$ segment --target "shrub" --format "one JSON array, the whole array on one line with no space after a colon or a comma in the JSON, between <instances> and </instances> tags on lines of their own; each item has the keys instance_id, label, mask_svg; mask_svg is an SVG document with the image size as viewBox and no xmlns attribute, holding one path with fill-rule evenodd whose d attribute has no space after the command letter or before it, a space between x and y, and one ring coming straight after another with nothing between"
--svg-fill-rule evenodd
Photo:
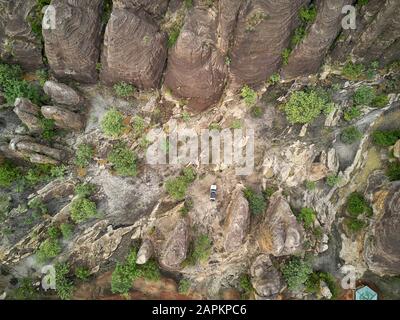
<instances>
[{"instance_id":1,"label":"shrub","mask_svg":"<svg viewBox=\"0 0 400 320\"><path fill-rule=\"evenodd\" d=\"M172 48L175 45L180 34L183 23L179 21L176 21L172 26L168 33L168 43L167 41L168 48Z\"/></svg>"},{"instance_id":2,"label":"shrub","mask_svg":"<svg viewBox=\"0 0 400 320\"><path fill-rule=\"evenodd\" d=\"M268 81L268 84L274 85L280 82L281 78L279 73L275 73L271 75Z\"/></svg>"},{"instance_id":3,"label":"shrub","mask_svg":"<svg viewBox=\"0 0 400 320\"><path fill-rule=\"evenodd\" d=\"M268 17L262 12L258 11L259 12L256 12L251 16L247 19L246 24L246 28L244 29L248 32L251 32L255 30L258 25L265 19Z\"/></svg>"},{"instance_id":4,"label":"shrub","mask_svg":"<svg viewBox=\"0 0 400 320\"><path fill-rule=\"evenodd\" d=\"M136 176L137 172L136 165L136 156L133 151L131 151L124 143L120 143L115 146L108 156L108 160L113 166L113 168L118 175L125 176Z\"/></svg>"},{"instance_id":5,"label":"shrub","mask_svg":"<svg viewBox=\"0 0 400 320\"><path fill-rule=\"evenodd\" d=\"M61 165L57 166L52 166L50 170L50 176L53 178L61 178L65 176L67 172L67 167L64 165Z\"/></svg>"},{"instance_id":6,"label":"shrub","mask_svg":"<svg viewBox=\"0 0 400 320\"><path fill-rule=\"evenodd\" d=\"M92 195L92 194L96 192L96 185L89 183L80 183L82 184L78 184L75 188L75 194L80 197L88 197Z\"/></svg>"},{"instance_id":7,"label":"shrub","mask_svg":"<svg viewBox=\"0 0 400 320\"><path fill-rule=\"evenodd\" d=\"M90 271L89 269L85 267L80 266L76 268L75 272L75 276L80 280L85 281L89 279L90 275Z\"/></svg>"},{"instance_id":8,"label":"shrub","mask_svg":"<svg viewBox=\"0 0 400 320\"><path fill-rule=\"evenodd\" d=\"M341 137L341 141L346 144L350 144L355 143L355 142L360 140L362 136L362 133L356 127L352 126L351 127L345 128L342 132Z\"/></svg>"},{"instance_id":9,"label":"shrub","mask_svg":"<svg viewBox=\"0 0 400 320\"><path fill-rule=\"evenodd\" d=\"M306 34L306 30L304 26L299 26L301 27L296 28L294 34L291 39L291 46L294 47L302 41Z\"/></svg>"},{"instance_id":10,"label":"shrub","mask_svg":"<svg viewBox=\"0 0 400 320\"><path fill-rule=\"evenodd\" d=\"M36 4L33 11L29 17L28 16L28 21L30 24L32 32L33 32L38 39L42 39L42 25L43 15L44 17L43 9L46 5L50 5L51 0L36 0Z\"/></svg>"},{"instance_id":11,"label":"shrub","mask_svg":"<svg viewBox=\"0 0 400 320\"><path fill-rule=\"evenodd\" d=\"M123 124L124 119L123 115L117 110L113 108L106 113L101 122L101 126L104 133L108 136L113 138L117 138L122 135L125 129L124 122Z\"/></svg>"},{"instance_id":12,"label":"shrub","mask_svg":"<svg viewBox=\"0 0 400 320\"><path fill-rule=\"evenodd\" d=\"M73 290L74 290L74 286L73 282L69 279L68 274L69 276L70 270L69 265L65 263L58 263L60 264L56 264L55 268L56 276L56 291L58 296L63 300L68 300L72 298Z\"/></svg>"},{"instance_id":13,"label":"shrub","mask_svg":"<svg viewBox=\"0 0 400 320\"><path fill-rule=\"evenodd\" d=\"M36 76L38 80L41 87L43 87L45 83L49 78L49 75L47 70L45 69L40 69L36 71Z\"/></svg>"},{"instance_id":14,"label":"shrub","mask_svg":"<svg viewBox=\"0 0 400 320\"><path fill-rule=\"evenodd\" d=\"M97 211L95 202L85 198L77 198L72 202L70 211L71 215L71 219L76 223L80 223L85 221L90 218L91 218L97 215Z\"/></svg>"},{"instance_id":15,"label":"shrub","mask_svg":"<svg viewBox=\"0 0 400 320\"><path fill-rule=\"evenodd\" d=\"M51 171L53 167L52 165L38 164L29 169L26 173L24 177L24 179L29 186L34 186L42 182L47 182L51 177Z\"/></svg>"},{"instance_id":16,"label":"shrub","mask_svg":"<svg viewBox=\"0 0 400 320\"><path fill-rule=\"evenodd\" d=\"M385 94L380 94L376 96L372 102L372 106L378 108L382 108L386 106L389 102L389 97Z\"/></svg>"},{"instance_id":17,"label":"shrub","mask_svg":"<svg viewBox=\"0 0 400 320\"><path fill-rule=\"evenodd\" d=\"M355 91L353 98L353 102L357 105L365 105L369 106L374 100L376 97L375 90L371 87L363 85Z\"/></svg>"},{"instance_id":18,"label":"shrub","mask_svg":"<svg viewBox=\"0 0 400 320\"><path fill-rule=\"evenodd\" d=\"M74 163L78 166L82 168L87 167L94 156L94 149L91 145L82 143L78 146Z\"/></svg>"},{"instance_id":19,"label":"shrub","mask_svg":"<svg viewBox=\"0 0 400 320\"><path fill-rule=\"evenodd\" d=\"M34 283L33 279L29 278L23 278L21 279L20 279L18 288L15 291L15 299L18 300L33 300L37 298L37 293L34 286Z\"/></svg>"},{"instance_id":20,"label":"shrub","mask_svg":"<svg viewBox=\"0 0 400 320\"><path fill-rule=\"evenodd\" d=\"M400 180L400 163L396 162L392 163L390 163L386 172L386 174L388 177L390 181L396 181Z\"/></svg>"},{"instance_id":21,"label":"shrub","mask_svg":"<svg viewBox=\"0 0 400 320\"><path fill-rule=\"evenodd\" d=\"M283 65L287 65L288 64L290 55L292 51L290 48L287 48L282 51L282 57Z\"/></svg>"},{"instance_id":22,"label":"shrub","mask_svg":"<svg viewBox=\"0 0 400 320\"><path fill-rule=\"evenodd\" d=\"M56 240L61 236L61 232L59 228L55 226L52 226L48 228L47 233L50 239L54 239Z\"/></svg>"},{"instance_id":23,"label":"shrub","mask_svg":"<svg viewBox=\"0 0 400 320\"><path fill-rule=\"evenodd\" d=\"M305 184L306 189L310 191L315 190L316 188L316 182L312 181L306 181Z\"/></svg>"},{"instance_id":24,"label":"shrub","mask_svg":"<svg viewBox=\"0 0 400 320\"><path fill-rule=\"evenodd\" d=\"M309 23L314 21L316 17L317 13L316 7L313 5L312 5L307 8L308 7L303 7L300 9L299 16L302 21L306 23Z\"/></svg>"},{"instance_id":25,"label":"shrub","mask_svg":"<svg viewBox=\"0 0 400 320\"><path fill-rule=\"evenodd\" d=\"M73 233L74 228L73 225L72 225L68 223L62 223L60 226L60 230L63 238L67 240L70 239Z\"/></svg>"},{"instance_id":26,"label":"shrub","mask_svg":"<svg viewBox=\"0 0 400 320\"><path fill-rule=\"evenodd\" d=\"M4 188L9 187L11 186L14 181L21 177L21 171L11 162L7 160L5 162L0 165L0 187Z\"/></svg>"},{"instance_id":27,"label":"shrub","mask_svg":"<svg viewBox=\"0 0 400 320\"><path fill-rule=\"evenodd\" d=\"M367 216L371 216L372 214L372 209L367 202L363 196L363 195L357 192L353 192L348 198L346 204L346 209L350 216L355 217L357 217L362 214L366 214Z\"/></svg>"},{"instance_id":28,"label":"shrub","mask_svg":"<svg viewBox=\"0 0 400 320\"><path fill-rule=\"evenodd\" d=\"M315 211L309 208L302 208L299 215L299 220L302 221L305 228L311 228L313 225L316 218L316 214Z\"/></svg>"},{"instance_id":29,"label":"shrub","mask_svg":"<svg viewBox=\"0 0 400 320\"><path fill-rule=\"evenodd\" d=\"M12 198L8 195L2 194L0 194L0 222L1 222L6 219L7 216L11 207L11 202Z\"/></svg>"},{"instance_id":30,"label":"shrub","mask_svg":"<svg viewBox=\"0 0 400 320\"><path fill-rule=\"evenodd\" d=\"M196 172L191 168L185 168L180 176L170 179L166 181L165 186L167 193L172 197L177 200L182 200L185 198L187 189L191 183L195 180L196 174Z\"/></svg>"},{"instance_id":31,"label":"shrub","mask_svg":"<svg viewBox=\"0 0 400 320\"><path fill-rule=\"evenodd\" d=\"M193 247L187 259L187 261L190 265L194 265L198 262L205 262L208 258L211 253L212 244L210 239L209 239L208 235L204 234L201 234L194 242Z\"/></svg>"},{"instance_id":32,"label":"shrub","mask_svg":"<svg viewBox=\"0 0 400 320\"><path fill-rule=\"evenodd\" d=\"M182 279L179 283L178 291L180 294L184 294L184 295L188 294L189 290L191 286L191 282L190 281L186 279Z\"/></svg>"},{"instance_id":33,"label":"shrub","mask_svg":"<svg viewBox=\"0 0 400 320\"><path fill-rule=\"evenodd\" d=\"M313 272L309 277L305 284L306 286L306 291L310 293L319 294L320 294L321 282L325 282L331 292L332 295L331 300L333 300L337 299L339 294L339 290L340 290L336 280L332 274L325 272Z\"/></svg>"},{"instance_id":34,"label":"shrub","mask_svg":"<svg viewBox=\"0 0 400 320\"><path fill-rule=\"evenodd\" d=\"M125 82L119 82L113 86L113 88L115 92L118 97L126 98L131 96L134 94L135 90L135 89L132 85Z\"/></svg>"},{"instance_id":35,"label":"shrub","mask_svg":"<svg viewBox=\"0 0 400 320\"><path fill-rule=\"evenodd\" d=\"M327 177L327 181L326 181L328 186L333 187L337 185L341 180L341 178L339 176L335 175L330 175Z\"/></svg>"},{"instance_id":36,"label":"shrub","mask_svg":"<svg viewBox=\"0 0 400 320\"><path fill-rule=\"evenodd\" d=\"M242 127L242 123L241 120L237 119L233 120L233 121L230 127L232 129L240 129Z\"/></svg>"},{"instance_id":37,"label":"shrub","mask_svg":"<svg viewBox=\"0 0 400 320\"><path fill-rule=\"evenodd\" d=\"M41 136L44 140L48 141L52 141L57 134L55 123L55 120L51 119L46 119L48 118L41 117L40 120L40 124L42 128L42 131Z\"/></svg>"},{"instance_id":38,"label":"shrub","mask_svg":"<svg viewBox=\"0 0 400 320\"><path fill-rule=\"evenodd\" d=\"M289 290L295 290L297 289L308 280L309 277L312 273L312 269L310 263L303 260L297 257L293 257L283 266L282 271L283 276L288 285Z\"/></svg>"},{"instance_id":39,"label":"shrub","mask_svg":"<svg viewBox=\"0 0 400 320\"><path fill-rule=\"evenodd\" d=\"M113 1L111 0L104 0L103 5L102 22L103 25L106 25L109 20L110 19L113 6Z\"/></svg>"},{"instance_id":40,"label":"shrub","mask_svg":"<svg viewBox=\"0 0 400 320\"><path fill-rule=\"evenodd\" d=\"M132 128L133 126L133 131L136 136L140 136L143 134L146 127L146 124L143 118L139 116L135 116L133 119Z\"/></svg>"},{"instance_id":41,"label":"shrub","mask_svg":"<svg viewBox=\"0 0 400 320\"><path fill-rule=\"evenodd\" d=\"M350 80L356 80L360 78L363 74L365 72L365 68L362 64L354 63L350 61L346 63L342 69L342 75L346 78Z\"/></svg>"},{"instance_id":42,"label":"shrub","mask_svg":"<svg viewBox=\"0 0 400 320\"><path fill-rule=\"evenodd\" d=\"M344 119L347 121L351 121L361 116L362 113L359 107L355 106L353 106L349 108L344 112Z\"/></svg>"},{"instance_id":43,"label":"shrub","mask_svg":"<svg viewBox=\"0 0 400 320\"><path fill-rule=\"evenodd\" d=\"M346 218L345 221L345 223L348 229L352 232L356 233L360 231L366 227L367 225L364 221L360 220L357 218Z\"/></svg>"},{"instance_id":44,"label":"shrub","mask_svg":"<svg viewBox=\"0 0 400 320\"><path fill-rule=\"evenodd\" d=\"M42 242L41 244L36 252L37 258L37 260L41 263L47 262L49 260L58 256L61 252L61 247L58 240L56 239L49 238Z\"/></svg>"},{"instance_id":45,"label":"shrub","mask_svg":"<svg viewBox=\"0 0 400 320\"><path fill-rule=\"evenodd\" d=\"M285 105L284 108L288 121L292 124L299 123L303 124L312 122L323 112L332 107L332 103L328 102L326 98L320 94L313 90L308 92L302 91L293 92L288 101Z\"/></svg>"},{"instance_id":46,"label":"shrub","mask_svg":"<svg viewBox=\"0 0 400 320\"><path fill-rule=\"evenodd\" d=\"M245 102L248 106L250 106L254 105L257 101L257 93L252 89L249 86L245 85L241 90L241 94L240 92L241 97Z\"/></svg>"},{"instance_id":47,"label":"shrub","mask_svg":"<svg viewBox=\"0 0 400 320\"><path fill-rule=\"evenodd\" d=\"M394 145L400 137L400 130L386 131L385 131L378 130L373 132L372 136L374 144L379 145L377 146L388 147Z\"/></svg>"},{"instance_id":48,"label":"shrub","mask_svg":"<svg viewBox=\"0 0 400 320\"><path fill-rule=\"evenodd\" d=\"M42 104L42 99L41 94L39 88L29 83L25 80L10 80L5 87L3 85L4 96L8 104L14 105L16 98L27 98L35 104Z\"/></svg>"},{"instance_id":49,"label":"shrub","mask_svg":"<svg viewBox=\"0 0 400 320\"><path fill-rule=\"evenodd\" d=\"M209 130L213 130L220 131L222 130L222 127L217 123L210 123L209 128Z\"/></svg>"},{"instance_id":50,"label":"shrub","mask_svg":"<svg viewBox=\"0 0 400 320\"><path fill-rule=\"evenodd\" d=\"M41 198L37 197L29 201L28 206L31 209L38 215L44 215L48 213L48 209L46 205Z\"/></svg>"},{"instance_id":51,"label":"shrub","mask_svg":"<svg viewBox=\"0 0 400 320\"><path fill-rule=\"evenodd\" d=\"M249 187L248 187L244 189L243 193L249 204L250 210L253 214L257 215L260 214L264 212L266 208L266 202L265 197L261 195L256 193L256 191Z\"/></svg>"},{"instance_id":52,"label":"shrub","mask_svg":"<svg viewBox=\"0 0 400 320\"><path fill-rule=\"evenodd\" d=\"M242 293L242 299L248 299L253 291L253 285L252 287L250 276L247 274L242 274L239 278L239 288L241 289Z\"/></svg>"}]
</instances>

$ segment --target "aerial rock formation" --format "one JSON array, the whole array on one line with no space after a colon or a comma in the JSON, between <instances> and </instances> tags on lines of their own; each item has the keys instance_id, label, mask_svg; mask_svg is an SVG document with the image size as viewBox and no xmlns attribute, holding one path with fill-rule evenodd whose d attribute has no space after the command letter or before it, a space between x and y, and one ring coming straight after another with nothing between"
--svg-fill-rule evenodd
<instances>
[{"instance_id":1,"label":"aerial rock formation","mask_svg":"<svg viewBox=\"0 0 400 320\"><path fill-rule=\"evenodd\" d=\"M115 8L134 9L139 8L156 17L162 17L165 13L167 9L169 1L170 0L114 0L113 3L113 7Z\"/></svg>"},{"instance_id":2,"label":"aerial rock formation","mask_svg":"<svg viewBox=\"0 0 400 320\"><path fill-rule=\"evenodd\" d=\"M60 128L73 130L80 131L84 127L84 123L81 115L70 111L62 107L52 106L41 106L41 112L45 118L54 120L55 125Z\"/></svg>"},{"instance_id":3,"label":"aerial rock formation","mask_svg":"<svg viewBox=\"0 0 400 320\"><path fill-rule=\"evenodd\" d=\"M15 102L15 106L14 111L22 122L26 125L31 132L37 133L42 131L42 128L40 120L40 108L34 104L28 99L24 98L17 98Z\"/></svg>"},{"instance_id":4,"label":"aerial rock formation","mask_svg":"<svg viewBox=\"0 0 400 320\"><path fill-rule=\"evenodd\" d=\"M54 9L47 9L45 15L45 19L54 19L51 15L55 12L55 28L49 28L43 29L43 34L45 45L45 53L49 64L56 77L64 79L71 79L85 83L94 83L97 79L96 65L98 61L100 52L101 12L102 0L84 0L78 1L70 0L66 1L60 0L53 0L51 3Z\"/></svg>"},{"instance_id":5,"label":"aerial rock formation","mask_svg":"<svg viewBox=\"0 0 400 320\"><path fill-rule=\"evenodd\" d=\"M83 100L81 96L73 89L65 84L48 80L50 81L46 81L43 87L44 92L50 97L53 102L64 105L72 106L76 106L80 104Z\"/></svg>"}]
</instances>

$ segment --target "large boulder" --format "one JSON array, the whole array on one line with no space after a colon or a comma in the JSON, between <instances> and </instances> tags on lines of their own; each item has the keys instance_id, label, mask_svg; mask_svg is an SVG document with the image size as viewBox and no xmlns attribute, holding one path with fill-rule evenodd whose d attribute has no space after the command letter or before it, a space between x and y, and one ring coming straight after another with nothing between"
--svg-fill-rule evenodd
<instances>
[{"instance_id":1,"label":"large boulder","mask_svg":"<svg viewBox=\"0 0 400 320\"><path fill-rule=\"evenodd\" d=\"M246 238L250 222L250 215L249 206L248 202L243 195L242 186L238 186L232 194L231 201L228 207L227 212L227 216L225 226L225 232L224 247L227 252L232 252L238 249L242 244Z\"/></svg>"},{"instance_id":2,"label":"large boulder","mask_svg":"<svg viewBox=\"0 0 400 320\"><path fill-rule=\"evenodd\" d=\"M107 84L114 84L121 81L133 84L140 89L146 89L155 88L159 86L167 55L167 36L165 32L161 32L158 26L147 13L139 9L124 9L114 8L105 32L104 47L102 56L102 60L101 80Z\"/></svg>"},{"instance_id":3,"label":"large boulder","mask_svg":"<svg viewBox=\"0 0 400 320\"><path fill-rule=\"evenodd\" d=\"M154 250L152 242L148 239L145 239L142 244L137 254L136 264L144 264L149 261L150 258L152 257Z\"/></svg>"},{"instance_id":4,"label":"large boulder","mask_svg":"<svg viewBox=\"0 0 400 320\"><path fill-rule=\"evenodd\" d=\"M201 111L209 107L219 101L224 89L226 74L226 68L222 54L216 47L217 41L217 21L216 16L211 14L205 8L195 8L188 13L184 26L183 25L179 37L175 45L170 51L167 68L165 76L165 86L172 90L175 95L188 100L188 105L192 110Z\"/></svg>"},{"instance_id":5,"label":"large boulder","mask_svg":"<svg viewBox=\"0 0 400 320\"><path fill-rule=\"evenodd\" d=\"M302 243L304 231L302 227L298 222L291 209L288 203L278 191L270 198L270 203L257 232L257 241L262 252L278 256L291 255L302 251Z\"/></svg>"},{"instance_id":6,"label":"large boulder","mask_svg":"<svg viewBox=\"0 0 400 320\"><path fill-rule=\"evenodd\" d=\"M48 80L50 81L46 81L43 87L44 92L50 97L53 102L64 105L72 106L76 106L82 103L83 98L73 89L65 84L54 81Z\"/></svg>"},{"instance_id":7,"label":"large boulder","mask_svg":"<svg viewBox=\"0 0 400 320\"><path fill-rule=\"evenodd\" d=\"M40 119L40 108L34 104L28 99L24 98L17 98L15 102L15 106L14 111L19 118L28 128L31 132L38 133L42 131L42 127Z\"/></svg>"},{"instance_id":8,"label":"large boulder","mask_svg":"<svg viewBox=\"0 0 400 320\"><path fill-rule=\"evenodd\" d=\"M0 0L0 59L7 62L20 64L25 70L31 71L35 70L43 66L42 55L42 45L40 39L37 38L32 31L29 20L37 3L37 0Z\"/></svg>"},{"instance_id":9,"label":"large boulder","mask_svg":"<svg viewBox=\"0 0 400 320\"><path fill-rule=\"evenodd\" d=\"M257 294L258 298L271 299L281 292L285 287L285 283L280 272L274 267L270 258L268 254L262 254L257 257L251 266L250 270L251 274L251 279L252 285Z\"/></svg>"},{"instance_id":10,"label":"large boulder","mask_svg":"<svg viewBox=\"0 0 400 320\"><path fill-rule=\"evenodd\" d=\"M43 29L43 34L45 45L45 51L48 62L56 77L61 78L73 79L77 81L88 83L94 83L97 79L96 65L99 59L100 51L101 15L102 0L53 0L51 3L56 13L55 18L55 28L49 28ZM45 11L45 19L50 19L54 12L52 8Z\"/></svg>"},{"instance_id":11,"label":"large boulder","mask_svg":"<svg viewBox=\"0 0 400 320\"><path fill-rule=\"evenodd\" d=\"M82 130L84 126L84 122L82 116L76 113L70 111L64 108L55 106L41 106L41 112L45 118L54 120L55 125L60 128L65 129L71 130L78 131Z\"/></svg>"}]
</instances>

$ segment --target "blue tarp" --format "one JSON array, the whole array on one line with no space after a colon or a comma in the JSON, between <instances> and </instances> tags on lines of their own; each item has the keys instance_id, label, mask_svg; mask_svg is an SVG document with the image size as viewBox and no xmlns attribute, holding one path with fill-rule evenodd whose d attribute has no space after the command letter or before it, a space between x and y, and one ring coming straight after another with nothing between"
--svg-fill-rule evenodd
<instances>
[{"instance_id":1,"label":"blue tarp","mask_svg":"<svg viewBox=\"0 0 400 320\"><path fill-rule=\"evenodd\" d=\"M364 286L364 287L357 289L356 292L355 299L358 300L378 300L378 296L376 292L367 286Z\"/></svg>"}]
</instances>

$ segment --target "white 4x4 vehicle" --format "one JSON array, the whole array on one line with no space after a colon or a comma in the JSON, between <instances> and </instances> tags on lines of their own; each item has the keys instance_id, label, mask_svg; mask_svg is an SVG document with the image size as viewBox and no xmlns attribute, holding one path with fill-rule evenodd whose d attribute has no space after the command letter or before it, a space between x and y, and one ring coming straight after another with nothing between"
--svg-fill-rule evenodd
<instances>
[{"instance_id":1,"label":"white 4x4 vehicle","mask_svg":"<svg viewBox=\"0 0 400 320\"><path fill-rule=\"evenodd\" d=\"M210 199L211 201L215 201L216 200L217 192L217 186L215 185L211 185L210 190Z\"/></svg>"}]
</instances>

